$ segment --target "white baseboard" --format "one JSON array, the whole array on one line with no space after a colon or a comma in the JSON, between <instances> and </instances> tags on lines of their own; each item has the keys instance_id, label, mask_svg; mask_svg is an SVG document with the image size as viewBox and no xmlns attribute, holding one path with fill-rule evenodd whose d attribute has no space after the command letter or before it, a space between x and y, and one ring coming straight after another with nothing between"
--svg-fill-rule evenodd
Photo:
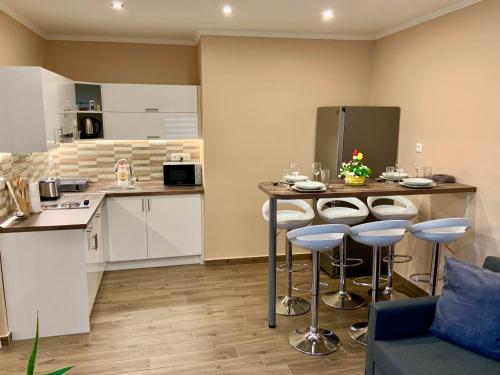
<instances>
[{"instance_id":1,"label":"white baseboard","mask_svg":"<svg viewBox=\"0 0 500 375\"><path fill-rule=\"evenodd\" d=\"M203 264L203 258L199 254L194 256L176 257L171 258L151 259L130 261L112 262L108 262L106 266L106 271L110 271L132 269L149 268L171 266L183 265L196 264Z\"/></svg>"}]
</instances>

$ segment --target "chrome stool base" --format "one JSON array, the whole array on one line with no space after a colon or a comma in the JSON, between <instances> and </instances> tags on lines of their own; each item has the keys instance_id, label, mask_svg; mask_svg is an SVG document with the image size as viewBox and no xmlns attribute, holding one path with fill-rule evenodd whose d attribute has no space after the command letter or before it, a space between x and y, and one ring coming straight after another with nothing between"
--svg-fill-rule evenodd
<instances>
[{"instance_id":1,"label":"chrome stool base","mask_svg":"<svg viewBox=\"0 0 500 375\"><path fill-rule=\"evenodd\" d=\"M358 343L365 346L367 345L368 333L368 322L358 322L360 323L356 323L351 326L349 334L352 339Z\"/></svg>"},{"instance_id":2,"label":"chrome stool base","mask_svg":"<svg viewBox=\"0 0 500 375\"><path fill-rule=\"evenodd\" d=\"M306 300L299 297L294 297L280 296L276 298L276 314L280 315L289 316L294 316L301 315L307 313L310 309L310 303Z\"/></svg>"},{"instance_id":3,"label":"chrome stool base","mask_svg":"<svg viewBox=\"0 0 500 375\"><path fill-rule=\"evenodd\" d=\"M316 332L312 332L310 328L303 330L293 330L289 337L289 344L295 349L303 353L316 356L330 354L338 350L340 346L340 339L335 335L333 331L327 330L320 328Z\"/></svg>"},{"instance_id":4,"label":"chrome stool base","mask_svg":"<svg viewBox=\"0 0 500 375\"><path fill-rule=\"evenodd\" d=\"M332 292L323 295L322 300L325 304L331 307L338 309L345 310L349 310L356 309L362 307L365 303L365 299L361 296L355 293L347 292L342 293L338 291Z\"/></svg>"},{"instance_id":5,"label":"chrome stool base","mask_svg":"<svg viewBox=\"0 0 500 375\"><path fill-rule=\"evenodd\" d=\"M393 289L392 291L384 290L380 291L378 294L377 300L380 301L394 301L398 300L409 299L409 296Z\"/></svg>"}]
</instances>

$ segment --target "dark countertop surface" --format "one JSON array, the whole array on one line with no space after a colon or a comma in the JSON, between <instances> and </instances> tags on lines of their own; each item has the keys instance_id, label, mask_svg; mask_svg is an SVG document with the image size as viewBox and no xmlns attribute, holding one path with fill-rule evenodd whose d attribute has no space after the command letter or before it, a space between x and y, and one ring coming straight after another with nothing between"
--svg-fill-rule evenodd
<instances>
[{"instance_id":1,"label":"dark countertop surface","mask_svg":"<svg viewBox=\"0 0 500 375\"><path fill-rule=\"evenodd\" d=\"M428 188L410 188L399 185L398 183L388 184L384 182L378 182L374 180L367 180L364 186L349 186L345 185L343 180L332 182L330 188L323 192L298 192L294 190L289 190L281 184L277 184L270 182L263 182L258 185L259 189L271 198L284 199L313 199L343 197L355 197L362 198L370 196L411 195L421 195L438 194L461 193L476 192L476 187L459 183L438 183L437 186Z\"/></svg>"},{"instance_id":2,"label":"dark countertop surface","mask_svg":"<svg viewBox=\"0 0 500 375\"><path fill-rule=\"evenodd\" d=\"M105 198L110 197L159 195L202 194L204 190L203 186L165 187L161 181L137 183L140 190L111 192L101 192L102 188L113 185L115 181L90 183L88 188L84 192L74 193L65 193L56 201L81 201L87 199L93 202L90 208L78 209L44 210L38 214L33 214L23 221L16 221L11 218L8 218L0 224L0 233L9 233L39 231L68 230L71 229L85 229L89 224Z\"/></svg>"}]
</instances>

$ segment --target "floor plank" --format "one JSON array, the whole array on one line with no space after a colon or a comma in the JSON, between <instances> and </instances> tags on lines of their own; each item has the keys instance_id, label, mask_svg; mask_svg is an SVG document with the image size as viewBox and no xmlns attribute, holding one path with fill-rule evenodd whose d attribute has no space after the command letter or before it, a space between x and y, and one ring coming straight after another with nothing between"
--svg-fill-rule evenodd
<instances>
[{"instance_id":1,"label":"floor plank","mask_svg":"<svg viewBox=\"0 0 500 375\"><path fill-rule=\"evenodd\" d=\"M321 357L311 357L295 351L287 344L290 330L309 326L309 314L291 318L278 316L276 329L267 328L267 263L247 264L202 266L198 265L106 272L103 278L101 292L96 302L91 322L91 333L40 339L37 372L45 372L69 365L76 365L71 374L117 374L140 375L172 374L235 375L258 374L290 375L317 374L360 375L364 373L365 349L348 338L348 328L354 322L366 320L367 306L353 311L338 311L320 303L320 326L335 330L342 342L342 348L334 354ZM0 351L0 375L24 374L33 340L17 341ZM296 282L309 281L309 272L294 275ZM339 283L322 274L322 278L334 290ZM349 287L369 298L366 288L353 287L349 282ZM284 275L278 273L278 291L283 291ZM309 298L306 292L299 295Z\"/></svg>"}]
</instances>

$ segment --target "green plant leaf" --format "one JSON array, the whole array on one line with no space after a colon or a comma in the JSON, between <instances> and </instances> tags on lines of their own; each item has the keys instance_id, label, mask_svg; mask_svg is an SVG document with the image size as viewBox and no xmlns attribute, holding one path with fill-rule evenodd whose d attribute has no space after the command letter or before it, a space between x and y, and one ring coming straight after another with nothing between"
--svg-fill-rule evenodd
<instances>
[{"instance_id":1,"label":"green plant leaf","mask_svg":"<svg viewBox=\"0 0 500 375\"><path fill-rule=\"evenodd\" d=\"M26 371L26 375L33 375L34 373L36 358L38 348L39 328L39 322L38 313L37 311L37 315L36 330L35 339L31 354L28 363Z\"/></svg>"},{"instance_id":2,"label":"green plant leaf","mask_svg":"<svg viewBox=\"0 0 500 375\"><path fill-rule=\"evenodd\" d=\"M75 366L71 366L69 367L63 368L47 374L48 375L60 375L65 373L72 369Z\"/></svg>"}]
</instances>

